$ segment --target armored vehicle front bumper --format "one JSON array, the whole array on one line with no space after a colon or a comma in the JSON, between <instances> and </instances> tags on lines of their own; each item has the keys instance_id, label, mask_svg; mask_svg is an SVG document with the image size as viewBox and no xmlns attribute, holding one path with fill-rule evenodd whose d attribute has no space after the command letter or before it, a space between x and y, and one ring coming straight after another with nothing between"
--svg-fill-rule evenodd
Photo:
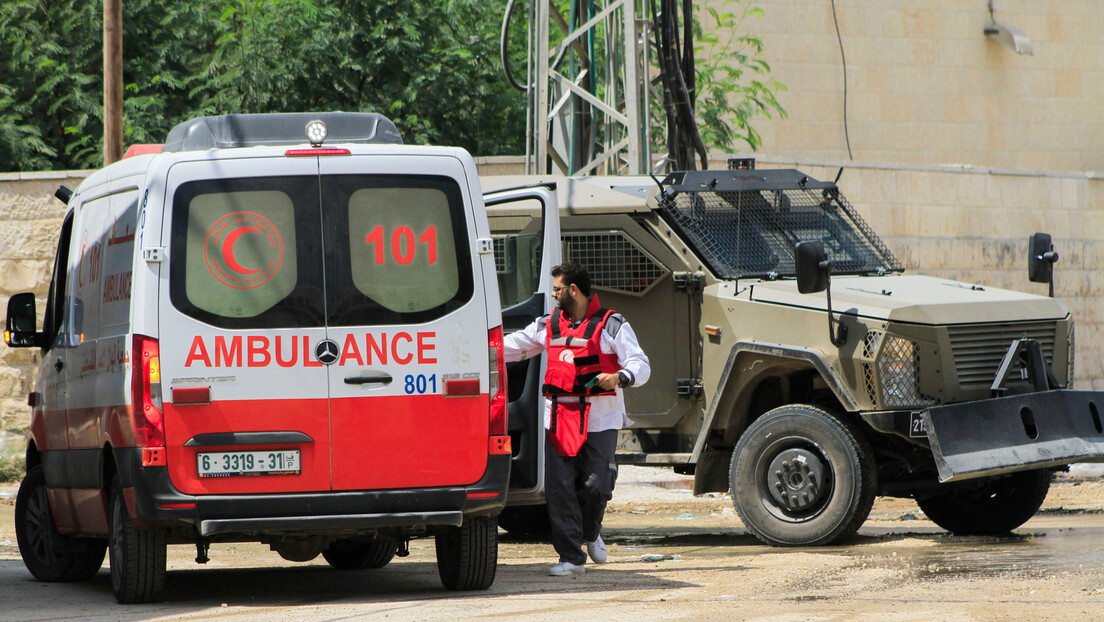
<instances>
[{"instance_id":1,"label":"armored vehicle front bumper","mask_svg":"<svg viewBox=\"0 0 1104 622\"><path fill-rule=\"evenodd\" d=\"M948 482L1083 462L1104 462L1104 391L1052 390L931 407L919 412L937 468L940 482Z\"/></svg>"}]
</instances>

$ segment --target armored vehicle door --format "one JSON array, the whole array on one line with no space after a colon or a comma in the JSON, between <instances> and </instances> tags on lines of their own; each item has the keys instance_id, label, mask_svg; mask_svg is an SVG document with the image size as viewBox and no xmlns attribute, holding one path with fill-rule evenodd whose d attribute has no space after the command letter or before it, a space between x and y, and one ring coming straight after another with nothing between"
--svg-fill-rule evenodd
<instances>
[{"instance_id":1,"label":"armored vehicle door","mask_svg":"<svg viewBox=\"0 0 1104 622\"><path fill-rule=\"evenodd\" d=\"M593 293L599 296L602 307L617 310L632 326L642 348L650 358L651 378L646 384L625 391L626 408L632 423L633 434L622 434L618 452L648 454L685 454L691 450L693 437L675 430L696 408L695 392L700 384L700 372L695 368L700 346L697 329L701 298L697 294L701 276L685 258L662 241L669 236L663 231L651 231L652 224L610 209L603 213L578 214L562 219L563 260L578 262L588 268Z\"/></svg>"},{"instance_id":2,"label":"armored vehicle door","mask_svg":"<svg viewBox=\"0 0 1104 622\"><path fill-rule=\"evenodd\" d=\"M493 237L497 276L502 306L503 330L507 334L523 328L550 310L552 279L549 271L561 262L560 232L554 186L539 186L488 193L484 196ZM507 365L509 412L508 422L513 452L509 500L515 504L529 496L539 496L543 488L543 400L541 391L545 367L543 355Z\"/></svg>"}]
</instances>

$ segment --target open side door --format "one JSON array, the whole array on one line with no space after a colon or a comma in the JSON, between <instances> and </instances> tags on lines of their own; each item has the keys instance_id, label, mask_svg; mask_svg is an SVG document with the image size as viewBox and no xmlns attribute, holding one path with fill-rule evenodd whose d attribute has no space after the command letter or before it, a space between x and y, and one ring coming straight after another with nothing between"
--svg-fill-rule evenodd
<instances>
[{"instance_id":1,"label":"open side door","mask_svg":"<svg viewBox=\"0 0 1104 622\"><path fill-rule=\"evenodd\" d=\"M493 192L484 195L494 242L497 279L502 303L503 330L507 334L521 329L549 311L552 282L551 269L562 262L561 255L559 213L554 184ZM507 365L509 386L509 429L513 450L509 505L523 505L541 501L544 481L543 398L541 392L545 370L545 356L540 356Z\"/></svg>"}]
</instances>

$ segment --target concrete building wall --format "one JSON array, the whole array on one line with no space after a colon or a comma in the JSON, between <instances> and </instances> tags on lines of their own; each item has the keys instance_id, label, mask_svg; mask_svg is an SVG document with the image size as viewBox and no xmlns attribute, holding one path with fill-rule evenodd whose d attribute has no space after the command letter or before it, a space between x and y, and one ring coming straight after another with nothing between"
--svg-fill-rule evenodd
<instances>
[{"instance_id":1,"label":"concrete building wall","mask_svg":"<svg viewBox=\"0 0 1104 622\"><path fill-rule=\"evenodd\" d=\"M762 152L777 157L849 159L844 128L844 69L839 44L841 40L846 61L846 117L854 161L920 164L961 164L985 167L1059 171L1104 171L1104 3L1097 0L994 0L996 21L1021 28L1033 44L1034 55L1019 55L982 33L989 20L988 0L835 0L838 37L830 0L752 0L765 11L762 18L745 20L743 28L761 36L773 77L789 88L779 98L789 117L754 122L763 137Z\"/></svg>"}]
</instances>

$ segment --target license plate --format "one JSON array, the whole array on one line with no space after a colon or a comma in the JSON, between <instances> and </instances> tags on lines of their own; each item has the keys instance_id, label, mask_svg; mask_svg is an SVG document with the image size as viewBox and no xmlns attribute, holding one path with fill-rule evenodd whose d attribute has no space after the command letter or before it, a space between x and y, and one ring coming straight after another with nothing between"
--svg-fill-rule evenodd
<instances>
[{"instance_id":1,"label":"license plate","mask_svg":"<svg viewBox=\"0 0 1104 622\"><path fill-rule=\"evenodd\" d=\"M276 450L274 451L250 451L198 453L197 459L198 478L244 476L277 475L300 475L300 450Z\"/></svg>"}]
</instances>

